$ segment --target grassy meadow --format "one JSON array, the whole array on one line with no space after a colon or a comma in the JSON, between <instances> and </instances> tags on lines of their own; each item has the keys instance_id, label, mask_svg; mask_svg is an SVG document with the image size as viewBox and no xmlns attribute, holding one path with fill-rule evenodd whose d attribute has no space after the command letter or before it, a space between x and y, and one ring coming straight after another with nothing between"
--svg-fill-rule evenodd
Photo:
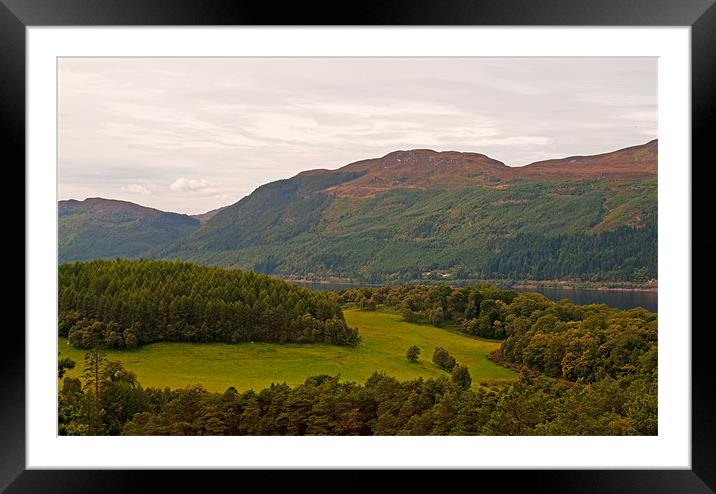
<instances>
[{"instance_id":1,"label":"grassy meadow","mask_svg":"<svg viewBox=\"0 0 716 494\"><path fill-rule=\"evenodd\" d=\"M447 374L432 363L432 355L435 348L440 346L448 350L459 363L468 367L473 380L473 389L482 383L505 383L518 377L513 371L499 366L487 359L486 355L498 348L500 343L466 337L447 330L426 325L404 322L400 315L384 312L371 312L349 309L344 311L348 325L358 327L362 340L358 347L341 347L327 344L215 343L155 343L140 347L135 351L105 350L109 359L122 361L126 368L135 372L143 387L180 388L193 384L201 384L210 391L222 392L232 385L239 391L264 389L274 382L296 385L304 382L307 377L320 374L340 375L342 380L363 383L376 369L402 380L436 377ZM71 347L66 338L59 338L60 357L71 357L78 365L68 372L69 377L82 374L84 350ZM409 363L405 355L410 345L416 345L422 350L418 363Z\"/></svg>"}]
</instances>

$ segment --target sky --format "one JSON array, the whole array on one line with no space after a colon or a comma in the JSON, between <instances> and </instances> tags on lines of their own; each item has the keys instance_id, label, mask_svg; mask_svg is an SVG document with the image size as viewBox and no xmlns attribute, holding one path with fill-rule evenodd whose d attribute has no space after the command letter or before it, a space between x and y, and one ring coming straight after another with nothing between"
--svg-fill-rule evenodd
<instances>
[{"instance_id":1,"label":"sky","mask_svg":"<svg viewBox=\"0 0 716 494\"><path fill-rule=\"evenodd\" d=\"M60 199L99 197L125 200L168 211L196 214L234 203L264 183L293 176L303 170L321 168L334 169L358 160L383 156L391 151L421 148L483 153L510 166L521 166L539 160L600 153L647 142L657 137L657 58L59 58L58 63L58 178Z\"/></svg>"}]
</instances>

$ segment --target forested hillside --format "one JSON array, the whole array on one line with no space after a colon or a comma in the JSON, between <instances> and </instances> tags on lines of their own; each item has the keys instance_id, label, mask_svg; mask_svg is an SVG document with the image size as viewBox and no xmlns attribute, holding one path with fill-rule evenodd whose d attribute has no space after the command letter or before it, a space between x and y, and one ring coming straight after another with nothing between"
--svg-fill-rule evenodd
<instances>
[{"instance_id":1,"label":"forested hillside","mask_svg":"<svg viewBox=\"0 0 716 494\"><path fill-rule=\"evenodd\" d=\"M59 262L121 257L128 258L136 257L153 247L164 244L185 236L199 227L200 221L185 215L161 211L128 202L98 198L90 198L83 201L70 200L58 202Z\"/></svg>"},{"instance_id":2,"label":"forested hillside","mask_svg":"<svg viewBox=\"0 0 716 494\"><path fill-rule=\"evenodd\" d=\"M367 282L396 282L419 279L559 279L643 281L657 277L657 210L656 141L645 145L591 157L575 157L513 169L479 154L418 150L392 153L382 158L358 162L336 170L317 170L262 186L249 196L216 214L201 229L173 243L151 250L152 257L178 257L204 263L232 266L288 277L341 277Z\"/></svg>"},{"instance_id":3,"label":"forested hillside","mask_svg":"<svg viewBox=\"0 0 716 494\"><path fill-rule=\"evenodd\" d=\"M277 279L255 273L200 266L184 262L114 260L64 264L59 267L59 336L68 336L72 345L85 348L101 347L130 348L157 341L218 342L259 341L274 342L325 342L340 345L356 345L359 339L357 330L348 327L339 306L325 293L310 291Z\"/></svg>"},{"instance_id":4,"label":"forested hillside","mask_svg":"<svg viewBox=\"0 0 716 494\"><path fill-rule=\"evenodd\" d=\"M579 279L588 281L605 280L625 280L642 282L657 278L658 267L657 252L657 242L658 234L656 217L651 217L638 228L623 225L613 230L590 235L571 233L552 236L536 233L521 233L503 243L499 253L488 260L484 269L484 278L493 279L506 278L516 280L530 279L534 280Z\"/></svg>"}]
</instances>

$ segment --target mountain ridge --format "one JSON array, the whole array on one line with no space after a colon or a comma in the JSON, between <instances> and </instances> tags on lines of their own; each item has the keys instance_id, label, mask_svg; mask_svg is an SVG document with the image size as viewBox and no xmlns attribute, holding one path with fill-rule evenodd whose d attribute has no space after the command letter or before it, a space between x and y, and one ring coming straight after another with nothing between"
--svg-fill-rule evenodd
<instances>
[{"instance_id":1,"label":"mountain ridge","mask_svg":"<svg viewBox=\"0 0 716 494\"><path fill-rule=\"evenodd\" d=\"M475 163L474 159L478 158L498 166L494 170L507 173L509 178L534 178L539 176L538 170L555 167L577 161L592 163L603 157L610 157L618 154L622 155L634 151L646 151L649 155L649 159L631 159L625 162L628 166L637 164L642 168L636 169L624 167L625 163L621 163L621 170L625 176L629 175L646 176L656 175L656 170L652 165L656 164L658 148L658 139L654 139L646 143L622 148L615 151L600 153L592 155L574 155L562 158L556 158L536 161L522 166L510 166L500 161L481 153L454 151L437 151L425 148L392 151L381 157L364 159L347 164L335 169L320 168L304 170L291 177L266 183L259 187L300 177L360 171L365 171L366 165L373 164L381 165L387 159L396 158L400 161L404 157L419 154L423 155L428 154L440 157L448 157L461 156L473 159L471 163ZM136 206L157 211L188 216L204 222L208 220L219 212L229 207L234 203L219 207L206 212L192 215L161 210L129 201L98 197L91 197L83 200L71 199L61 200L57 203L80 203L88 201L104 201ZM584 174L576 177L569 174L561 174L570 178L585 179ZM334 186L323 190L334 190ZM581 169L572 171L586 171Z\"/></svg>"},{"instance_id":2,"label":"mountain ridge","mask_svg":"<svg viewBox=\"0 0 716 494\"><path fill-rule=\"evenodd\" d=\"M615 178L640 178L657 175L658 139L646 143L594 155L582 155L537 161L520 167L511 167L482 153L451 151L436 151L428 149L397 150L380 157L356 161L335 169L318 169L302 171L295 177L348 172L361 172L360 176L350 181L338 184L325 190L340 196L369 197L397 187L422 188L452 188L507 180L530 179L554 179L583 180L588 177Z\"/></svg>"},{"instance_id":3,"label":"mountain ridge","mask_svg":"<svg viewBox=\"0 0 716 494\"><path fill-rule=\"evenodd\" d=\"M339 277L375 282L419 279L425 276L532 279L627 279L656 278L656 189L658 141L599 154L540 161L521 167L510 167L483 154L423 149L391 152L382 157L357 161L333 170L306 170L292 177L264 184L242 199L217 211L197 227L169 241L152 245L140 255L153 258L180 258L202 263L242 268L280 276Z\"/></svg>"}]
</instances>

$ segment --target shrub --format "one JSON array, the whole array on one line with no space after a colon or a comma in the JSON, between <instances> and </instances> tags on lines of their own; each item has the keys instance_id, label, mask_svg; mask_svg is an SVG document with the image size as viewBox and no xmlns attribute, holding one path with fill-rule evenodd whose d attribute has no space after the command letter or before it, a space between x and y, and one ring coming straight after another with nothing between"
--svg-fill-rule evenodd
<instances>
[{"instance_id":1,"label":"shrub","mask_svg":"<svg viewBox=\"0 0 716 494\"><path fill-rule=\"evenodd\" d=\"M433 363L438 367L443 370L447 372L452 372L456 364L456 361L454 357L450 355L448 351L443 348L437 347L433 355Z\"/></svg>"},{"instance_id":2,"label":"shrub","mask_svg":"<svg viewBox=\"0 0 716 494\"><path fill-rule=\"evenodd\" d=\"M413 345L407 351L406 355L407 359L411 362L417 362L421 351L420 350L417 346Z\"/></svg>"}]
</instances>

